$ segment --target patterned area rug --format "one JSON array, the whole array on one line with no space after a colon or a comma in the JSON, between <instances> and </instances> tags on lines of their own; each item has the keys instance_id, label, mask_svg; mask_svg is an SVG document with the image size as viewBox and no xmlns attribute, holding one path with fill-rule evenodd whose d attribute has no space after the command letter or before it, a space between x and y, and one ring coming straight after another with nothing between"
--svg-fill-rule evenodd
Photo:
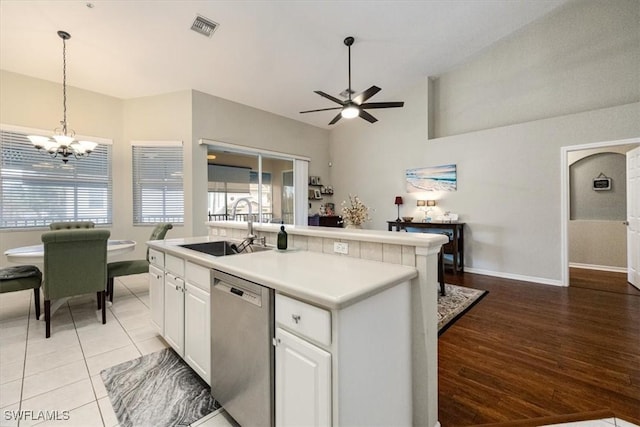
<instances>
[{"instance_id":1,"label":"patterned area rug","mask_svg":"<svg viewBox=\"0 0 640 427\"><path fill-rule=\"evenodd\" d=\"M438 335L440 335L467 312L471 308L483 298L489 291L485 291L448 284L445 284L445 296L441 296L438 292Z\"/></svg>"},{"instance_id":2,"label":"patterned area rug","mask_svg":"<svg viewBox=\"0 0 640 427\"><path fill-rule=\"evenodd\" d=\"M171 349L165 349L115 366L102 371L101 375L113 407L121 427L134 427L187 426L219 408L219 403L212 397L209 386Z\"/></svg>"}]
</instances>

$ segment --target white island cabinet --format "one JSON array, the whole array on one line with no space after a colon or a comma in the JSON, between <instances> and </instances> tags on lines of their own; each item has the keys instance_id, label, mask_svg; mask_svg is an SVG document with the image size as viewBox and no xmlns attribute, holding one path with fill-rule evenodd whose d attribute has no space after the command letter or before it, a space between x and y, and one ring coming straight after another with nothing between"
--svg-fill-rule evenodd
<instances>
[{"instance_id":1,"label":"white island cabinet","mask_svg":"<svg viewBox=\"0 0 640 427\"><path fill-rule=\"evenodd\" d=\"M149 287L150 303L151 321L161 335L164 335L164 253L158 251L150 248L149 253L149 259L150 263L149 270Z\"/></svg>"},{"instance_id":2,"label":"white island cabinet","mask_svg":"<svg viewBox=\"0 0 640 427\"><path fill-rule=\"evenodd\" d=\"M164 330L163 337L184 360L210 385L210 269L170 254L165 254L164 301Z\"/></svg>"},{"instance_id":3,"label":"white island cabinet","mask_svg":"<svg viewBox=\"0 0 640 427\"><path fill-rule=\"evenodd\" d=\"M275 295L273 344L275 357L274 386L275 423L279 426L348 426L352 425L387 426L437 425L437 388L436 339L437 255L445 238L438 236L403 236L410 233L373 232L369 233L338 232L330 233L305 228L292 230L293 250L281 251L276 250L217 257L189 249L181 245L240 238L233 224L227 233L217 232L213 236L172 239L148 242L149 247L165 254L164 337L198 373L209 382L205 361L212 358L206 349L217 344L210 339L207 317L211 319L207 298L213 297L209 275L203 273L197 278L190 277L188 265L217 270L272 289ZM349 243L349 256L332 254L337 236L360 239ZM375 259L359 259L357 255L368 256ZM185 271L178 274L180 264Z\"/></svg>"},{"instance_id":4,"label":"white island cabinet","mask_svg":"<svg viewBox=\"0 0 640 427\"><path fill-rule=\"evenodd\" d=\"M276 427L311 426L348 426L355 425L378 426L412 426L410 285L407 281L346 307L328 310L276 293L275 315L276 319L276 370L275 374L276 392ZM384 395L384 405L379 399Z\"/></svg>"},{"instance_id":5,"label":"white island cabinet","mask_svg":"<svg viewBox=\"0 0 640 427\"><path fill-rule=\"evenodd\" d=\"M184 308L184 329L185 345L184 360L210 385L210 376L211 363L210 348L210 323L211 311L210 288L210 277L211 273L208 268L186 261L186 274Z\"/></svg>"},{"instance_id":6,"label":"white island cabinet","mask_svg":"<svg viewBox=\"0 0 640 427\"><path fill-rule=\"evenodd\" d=\"M276 350L275 358L276 362L275 377L276 426L331 426L331 354L305 340L294 335L281 328L277 328L275 332Z\"/></svg>"}]
</instances>

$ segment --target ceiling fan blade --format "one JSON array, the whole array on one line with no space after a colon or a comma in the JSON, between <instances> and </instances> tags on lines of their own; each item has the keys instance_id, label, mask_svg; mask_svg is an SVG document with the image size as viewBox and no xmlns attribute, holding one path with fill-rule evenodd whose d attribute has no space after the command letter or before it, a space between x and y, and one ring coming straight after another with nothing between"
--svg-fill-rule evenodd
<instances>
[{"instance_id":1,"label":"ceiling fan blade","mask_svg":"<svg viewBox=\"0 0 640 427\"><path fill-rule=\"evenodd\" d=\"M390 108L403 107L404 103L405 102L375 102L373 103L366 103L359 105L363 109L371 109Z\"/></svg>"},{"instance_id":2,"label":"ceiling fan blade","mask_svg":"<svg viewBox=\"0 0 640 427\"><path fill-rule=\"evenodd\" d=\"M377 120L376 118L367 112L363 110L360 110L360 117L371 123L375 123Z\"/></svg>"},{"instance_id":3,"label":"ceiling fan blade","mask_svg":"<svg viewBox=\"0 0 640 427\"><path fill-rule=\"evenodd\" d=\"M375 86L372 86L368 89L361 93L356 96L353 100L356 104L361 104L370 98L381 90L382 89L378 87L374 85Z\"/></svg>"},{"instance_id":4,"label":"ceiling fan blade","mask_svg":"<svg viewBox=\"0 0 640 427\"><path fill-rule=\"evenodd\" d=\"M302 111L300 112L301 114L304 113L316 112L332 110L342 109L344 107L333 107L331 108L318 109L312 110Z\"/></svg>"},{"instance_id":5,"label":"ceiling fan blade","mask_svg":"<svg viewBox=\"0 0 640 427\"><path fill-rule=\"evenodd\" d=\"M343 101L324 92L320 91L313 91L317 94L341 105L345 105Z\"/></svg>"},{"instance_id":6,"label":"ceiling fan blade","mask_svg":"<svg viewBox=\"0 0 640 427\"><path fill-rule=\"evenodd\" d=\"M341 112L335 116L329 124L330 125L332 125L339 121L341 118L342 117Z\"/></svg>"}]
</instances>

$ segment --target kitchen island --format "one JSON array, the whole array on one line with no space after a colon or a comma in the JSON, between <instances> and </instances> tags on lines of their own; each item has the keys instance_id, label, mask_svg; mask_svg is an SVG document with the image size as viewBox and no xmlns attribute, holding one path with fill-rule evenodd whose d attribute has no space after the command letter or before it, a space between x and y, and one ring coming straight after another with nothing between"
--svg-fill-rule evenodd
<instances>
[{"instance_id":1,"label":"kitchen island","mask_svg":"<svg viewBox=\"0 0 640 427\"><path fill-rule=\"evenodd\" d=\"M210 223L210 236L150 242L152 266L150 270L152 318L167 340L191 366L207 380L209 353L198 342L206 323L212 270L218 270L274 289L276 294L275 314L276 322L276 420L279 425L296 418L295 407L310 408L315 423L321 425L349 425L363 422L368 425L437 425L437 304L436 257L444 237L358 230L319 230L312 227L287 227L290 251L275 250L230 256L216 257L184 248L179 245L208 241L242 239L247 233L247 223ZM319 357L308 373L315 383L296 382L285 364L278 363L278 354L295 366L296 360L313 360L314 355ZM256 225L254 232L273 245L279 225ZM314 320L312 325L299 322L300 312ZM176 302L173 293L178 288L183 300ZM163 307L164 319L157 315L159 304ZM200 337L191 336L200 327ZM182 327L183 337L176 339ZM311 349L309 354L299 353Z\"/></svg>"}]
</instances>

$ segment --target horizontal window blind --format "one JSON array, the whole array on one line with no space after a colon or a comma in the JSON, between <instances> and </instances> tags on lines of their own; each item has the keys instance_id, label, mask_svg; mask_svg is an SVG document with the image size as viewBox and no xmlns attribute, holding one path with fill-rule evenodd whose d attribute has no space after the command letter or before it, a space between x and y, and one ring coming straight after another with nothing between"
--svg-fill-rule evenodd
<instances>
[{"instance_id":1,"label":"horizontal window blind","mask_svg":"<svg viewBox=\"0 0 640 427\"><path fill-rule=\"evenodd\" d=\"M54 221L92 221L98 224L112 224L112 206L111 145L99 144L89 156L76 159L72 157L65 165L59 157L53 158L46 152L36 150L24 133L2 129L0 135L0 228L5 229L12 228L43 227Z\"/></svg>"},{"instance_id":2,"label":"horizontal window blind","mask_svg":"<svg viewBox=\"0 0 640 427\"><path fill-rule=\"evenodd\" d=\"M169 145L153 146L146 144L144 145L133 145L133 212L134 216L133 222L138 225L162 222L179 223L184 223L183 157L182 145Z\"/></svg>"}]
</instances>

